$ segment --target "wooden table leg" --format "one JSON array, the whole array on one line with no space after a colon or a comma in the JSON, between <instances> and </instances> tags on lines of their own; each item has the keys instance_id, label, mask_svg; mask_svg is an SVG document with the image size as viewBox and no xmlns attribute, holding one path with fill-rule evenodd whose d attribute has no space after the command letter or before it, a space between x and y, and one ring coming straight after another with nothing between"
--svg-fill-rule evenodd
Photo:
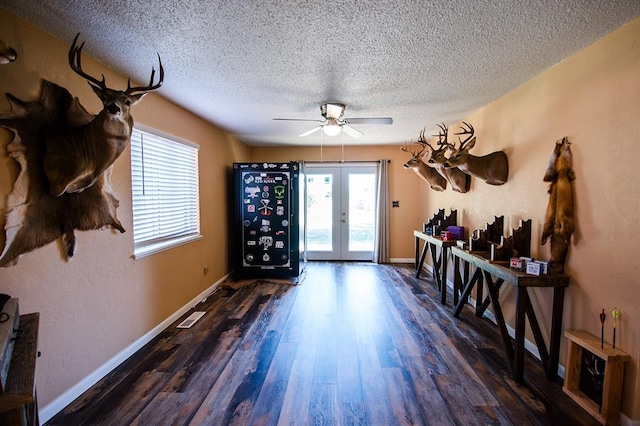
<instances>
[{"instance_id":1,"label":"wooden table leg","mask_svg":"<svg viewBox=\"0 0 640 426\"><path fill-rule=\"evenodd\" d=\"M563 287L555 287L554 289L552 313L549 350L549 361L546 367L547 378L550 380L556 380L557 375L562 328L562 319L565 288Z\"/></svg>"},{"instance_id":2,"label":"wooden table leg","mask_svg":"<svg viewBox=\"0 0 640 426\"><path fill-rule=\"evenodd\" d=\"M525 315L528 295L526 287L516 286L515 338L515 356L513 370L514 380L517 382L521 382L523 378L524 362L524 353L525 349L524 345L525 335Z\"/></svg>"},{"instance_id":3,"label":"wooden table leg","mask_svg":"<svg viewBox=\"0 0 640 426\"><path fill-rule=\"evenodd\" d=\"M428 250L429 246L428 242L425 241L420 258L416 267L416 278L420 278L420 276L422 269Z\"/></svg>"},{"instance_id":4,"label":"wooden table leg","mask_svg":"<svg viewBox=\"0 0 640 426\"><path fill-rule=\"evenodd\" d=\"M448 255L446 247L442 247L441 250L441 266L440 264L441 270L441 304L446 305L447 281L447 269Z\"/></svg>"},{"instance_id":5,"label":"wooden table leg","mask_svg":"<svg viewBox=\"0 0 640 426\"><path fill-rule=\"evenodd\" d=\"M476 288L476 302L475 313L476 317L482 317L486 308L483 308L484 292L483 277L482 270L476 266L476 272L480 271L479 277L478 284Z\"/></svg>"},{"instance_id":6,"label":"wooden table leg","mask_svg":"<svg viewBox=\"0 0 640 426\"><path fill-rule=\"evenodd\" d=\"M473 288L479 279L482 284L482 271L478 268L476 268L475 272L471 278L465 283L465 286L461 294L461 297L457 305L455 306L453 316L458 318Z\"/></svg>"},{"instance_id":7,"label":"wooden table leg","mask_svg":"<svg viewBox=\"0 0 640 426\"><path fill-rule=\"evenodd\" d=\"M461 287L460 266L460 260L458 256L453 256L454 265L453 266L453 306L456 306L458 304L459 296L458 292Z\"/></svg>"},{"instance_id":8,"label":"wooden table leg","mask_svg":"<svg viewBox=\"0 0 640 426\"><path fill-rule=\"evenodd\" d=\"M532 333L534 337L541 361L546 371L547 367L549 364L549 357L547 348L532 304L530 298L527 293L526 302L526 317L531 328Z\"/></svg>"},{"instance_id":9,"label":"wooden table leg","mask_svg":"<svg viewBox=\"0 0 640 426\"><path fill-rule=\"evenodd\" d=\"M438 290L441 290L442 286L440 271L441 267L441 261L437 255L437 247L433 244L429 244L431 248L431 255L433 266L433 275L435 279Z\"/></svg>"},{"instance_id":10,"label":"wooden table leg","mask_svg":"<svg viewBox=\"0 0 640 426\"><path fill-rule=\"evenodd\" d=\"M501 335L505 352L509 361L513 366L514 354L514 350L511 342L511 338L508 333L506 326L499 299L499 294L492 280L491 275L487 272L485 272L485 279L487 284L487 288L496 319ZM502 281L500 278L498 282Z\"/></svg>"}]
</instances>

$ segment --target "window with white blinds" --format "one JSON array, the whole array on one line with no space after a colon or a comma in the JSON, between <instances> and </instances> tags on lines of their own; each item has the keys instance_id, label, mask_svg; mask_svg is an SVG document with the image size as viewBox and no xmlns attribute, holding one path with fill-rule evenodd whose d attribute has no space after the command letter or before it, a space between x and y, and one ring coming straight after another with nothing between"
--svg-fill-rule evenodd
<instances>
[{"instance_id":1,"label":"window with white blinds","mask_svg":"<svg viewBox=\"0 0 640 426\"><path fill-rule=\"evenodd\" d=\"M133 215L134 253L136 259L181 244L200 238L198 145L168 139L134 127L131 140L132 196Z\"/></svg>"}]
</instances>

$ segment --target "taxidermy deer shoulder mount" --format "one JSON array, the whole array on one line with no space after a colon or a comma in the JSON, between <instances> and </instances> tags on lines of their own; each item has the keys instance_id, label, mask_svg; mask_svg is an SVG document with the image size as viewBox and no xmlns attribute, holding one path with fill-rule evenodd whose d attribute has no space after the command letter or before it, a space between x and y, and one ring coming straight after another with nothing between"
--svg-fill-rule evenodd
<instances>
[{"instance_id":1,"label":"taxidermy deer shoulder mount","mask_svg":"<svg viewBox=\"0 0 640 426\"><path fill-rule=\"evenodd\" d=\"M438 149L436 149L426 142L425 135L425 129L421 132L419 140L428 146L430 150L430 154L425 156L427 164L434 168L451 184L451 188L456 192L465 193L469 191L470 187L471 176L465 173L456 167L448 168L444 166L448 159L445 155L447 150L456 148L447 142L448 128L444 123L438 126L440 129L439 134L433 136L438 136Z\"/></svg>"},{"instance_id":2,"label":"taxidermy deer shoulder mount","mask_svg":"<svg viewBox=\"0 0 640 426\"><path fill-rule=\"evenodd\" d=\"M7 198L5 230L6 238L4 249L0 257L0 267L16 264L19 256L62 237L64 256L67 260L73 256L75 248L75 230L90 230L109 227L126 232L115 215L119 203L111 188L110 177L113 164L129 143L133 125L130 108L148 92L159 88L163 84L164 70L160 60L158 83L154 83L156 69L152 69L149 85L142 87L131 87L130 80L124 92L107 88L104 76L99 80L84 72L81 63L82 44L77 47L78 33L69 51L69 63L73 71L85 78L103 103L103 111L93 116L66 89L42 79L40 99L26 103L7 93L12 112L0 114L0 127L4 127L14 132L14 139L7 147L8 153L21 167L12 192Z\"/></svg>"},{"instance_id":3,"label":"taxidermy deer shoulder mount","mask_svg":"<svg viewBox=\"0 0 640 426\"><path fill-rule=\"evenodd\" d=\"M426 142L418 140L418 144L421 148L417 150L405 146L401 147L401 150L411 154L411 158L402 166L406 169L411 169L420 177L429 184L431 188L437 191L445 191L447 184L447 180L433 168L428 166L422 159L424 153L427 147Z\"/></svg>"},{"instance_id":4,"label":"taxidermy deer shoulder mount","mask_svg":"<svg viewBox=\"0 0 640 426\"><path fill-rule=\"evenodd\" d=\"M488 184L493 185L502 185L507 181L509 169L507 155L502 151L497 151L484 156L475 156L468 153L475 145L476 139L473 128L470 124L463 122L464 126L461 132L455 135L468 134L469 135L464 141L460 141L460 145L457 149L453 144L450 148L452 151L444 165L445 168L452 168L456 167L468 174L483 180Z\"/></svg>"}]
</instances>

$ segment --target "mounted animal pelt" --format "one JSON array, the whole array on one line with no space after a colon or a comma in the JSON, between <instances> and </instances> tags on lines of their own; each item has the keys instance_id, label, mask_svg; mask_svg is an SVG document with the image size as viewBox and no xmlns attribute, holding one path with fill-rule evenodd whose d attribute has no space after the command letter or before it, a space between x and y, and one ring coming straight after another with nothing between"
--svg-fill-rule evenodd
<instances>
[{"instance_id":1,"label":"mounted animal pelt","mask_svg":"<svg viewBox=\"0 0 640 426\"><path fill-rule=\"evenodd\" d=\"M570 147L571 143L565 137L558 140L549 158L549 162L543 180L551 183L549 191L550 196L545 218L541 240L543 246L550 237L551 255L551 272L563 273L565 261L573 232L575 227L574 218L574 200L572 183L575 178L575 174L572 168L572 155Z\"/></svg>"},{"instance_id":2,"label":"mounted animal pelt","mask_svg":"<svg viewBox=\"0 0 640 426\"><path fill-rule=\"evenodd\" d=\"M19 164L20 169L12 191L7 198L5 230L6 238L4 249L0 257L0 266L8 266L16 263L21 255L62 237L63 255L67 260L73 256L75 249L75 230L92 230L107 227L126 232L115 215L119 203L111 187L110 178L113 164L129 143L133 125L130 108L148 92L159 88L165 78L161 61L159 81L154 84L155 69L152 69L149 86L131 88L130 81L126 91L113 90L106 86L104 76L99 80L85 73L81 65L81 54L84 43L77 47L77 34L69 52L69 63L74 72L85 78L103 103L104 109L97 115L90 114L66 89L46 80L42 80L39 100L27 103L7 93L12 112L0 114L0 126L8 129L14 133L13 141L7 145L8 154Z\"/></svg>"}]
</instances>

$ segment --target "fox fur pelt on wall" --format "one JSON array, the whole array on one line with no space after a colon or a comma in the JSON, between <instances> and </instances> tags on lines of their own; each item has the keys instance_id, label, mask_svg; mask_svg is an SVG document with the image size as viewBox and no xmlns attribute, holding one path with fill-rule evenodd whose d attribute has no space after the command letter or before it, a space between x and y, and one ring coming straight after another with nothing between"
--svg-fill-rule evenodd
<instances>
[{"instance_id":1,"label":"fox fur pelt on wall","mask_svg":"<svg viewBox=\"0 0 640 426\"><path fill-rule=\"evenodd\" d=\"M551 249L551 271L557 273L564 273L564 265L574 228L574 201L572 183L575 177L572 167L572 156L569 139L565 137L558 140L549 158L549 163L546 171L543 180L551 183L549 191L550 196L545 218L541 242L543 246L549 237Z\"/></svg>"}]
</instances>

